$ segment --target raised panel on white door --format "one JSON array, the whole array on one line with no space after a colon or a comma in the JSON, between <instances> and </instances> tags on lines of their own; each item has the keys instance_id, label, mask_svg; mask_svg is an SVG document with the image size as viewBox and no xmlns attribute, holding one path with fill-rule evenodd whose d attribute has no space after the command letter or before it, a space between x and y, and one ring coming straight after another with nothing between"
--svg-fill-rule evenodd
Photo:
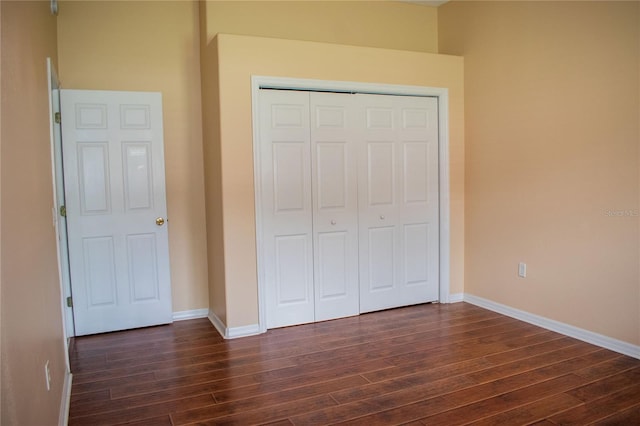
<instances>
[{"instance_id":1,"label":"raised panel on white door","mask_svg":"<svg viewBox=\"0 0 640 426\"><path fill-rule=\"evenodd\" d=\"M308 123L308 101L304 99L302 104L273 104L271 107L272 112L271 121L273 129L292 128L305 129L305 123ZM281 92L276 95L283 98L287 95ZM261 93L269 93L265 91ZM306 93L305 96L309 96Z\"/></svg>"},{"instance_id":2,"label":"raised panel on white door","mask_svg":"<svg viewBox=\"0 0 640 426\"><path fill-rule=\"evenodd\" d=\"M316 118L315 125L316 128L337 129L346 129L348 121L347 120L348 107L345 105L335 106L315 105ZM329 96L335 96L333 95L321 94L319 96L327 98ZM311 96L317 97L315 94ZM334 99L338 101L338 98Z\"/></svg>"},{"instance_id":3,"label":"raised panel on white door","mask_svg":"<svg viewBox=\"0 0 640 426\"><path fill-rule=\"evenodd\" d=\"M438 299L438 284L437 265L432 264L439 261L438 250L438 246L434 242L436 239L433 234L438 234L438 229L431 223L420 223L418 224L408 224L404 225L404 245L403 249L404 263L403 280L404 280L406 303L411 304L433 301Z\"/></svg>"},{"instance_id":4,"label":"raised panel on white door","mask_svg":"<svg viewBox=\"0 0 640 426\"><path fill-rule=\"evenodd\" d=\"M273 167L274 211L277 213L295 210L303 210L305 207L305 185L308 178L304 175L305 171L305 157L308 157L308 144L303 142L273 142Z\"/></svg>"},{"instance_id":5,"label":"raised panel on white door","mask_svg":"<svg viewBox=\"0 0 640 426\"><path fill-rule=\"evenodd\" d=\"M366 108L366 125L368 129L392 129L394 126L394 112L392 108Z\"/></svg>"},{"instance_id":6,"label":"raised panel on white door","mask_svg":"<svg viewBox=\"0 0 640 426\"><path fill-rule=\"evenodd\" d=\"M367 168L368 176L368 181L366 186L368 190L370 205L393 204L394 200L395 173L394 160L394 148L392 142L371 142L367 144L368 150Z\"/></svg>"},{"instance_id":7,"label":"raised panel on white door","mask_svg":"<svg viewBox=\"0 0 640 426\"><path fill-rule=\"evenodd\" d=\"M346 142L316 142L316 156L317 172L315 177L317 181L316 186L318 191L316 208L321 210L326 209L346 208L346 197L348 190L347 169L347 146Z\"/></svg>"},{"instance_id":8,"label":"raised panel on white door","mask_svg":"<svg viewBox=\"0 0 640 426\"><path fill-rule=\"evenodd\" d=\"M259 113L260 138L259 145L259 165L261 196L260 205L261 229L260 242L263 256L259 261L265 285L266 317L267 329L314 321L313 252L310 148L309 131L309 93L269 90L260 90Z\"/></svg>"},{"instance_id":9,"label":"raised panel on white door","mask_svg":"<svg viewBox=\"0 0 640 426\"><path fill-rule=\"evenodd\" d=\"M428 224L420 223L422 224L408 224L404 225L404 245L403 249L404 259L404 269L403 273L405 285L423 285L427 282L428 276L428 266L430 261L428 254Z\"/></svg>"},{"instance_id":10,"label":"raised panel on white door","mask_svg":"<svg viewBox=\"0 0 640 426\"><path fill-rule=\"evenodd\" d=\"M125 142L122 144L124 177L123 179L126 209L130 210L147 209L152 208L153 203L151 155L151 144L148 142Z\"/></svg>"},{"instance_id":11,"label":"raised panel on white door","mask_svg":"<svg viewBox=\"0 0 640 426\"><path fill-rule=\"evenodd\" d=\"M372 291L389 290L395 288L395 259L396 255L395 242L395 227L382 227L369 229L368 248L369 289Z\"/></svg>"},{"instance_id":12,"label":"raised panel on white door","mask_svg":"<svg viewBox=\"0 0 640 426\"><path fill-rule=\"evenodd\" d=\"M151 125L150 122L150 109L149 105L120 105L120 125L121 129L149 129Z\"/></svg>"},{"instance_id":13,"label":"raised panel on white door","mask_svg":"<svg viewBox=\"0 0 640 426\"><path fill-rule=\"evenodd\" d=\"M428 175L427 171L429 166L431 157L430 148L430 144L426 142L408 142L403 144L403 163L404 203L424 203L428 202L429 192L428 179Z\"/></svg>"},{"instance_id":14,"label":"raised panel on white door","mask_svg":"<svg viewBox=\"0 0 640 426\"><path fill-rule=\"evenodd\" d=\"M431 116L432 111L426 109L422 109L402 108L402 125L404 129L428 129L430 124L434 122Z\"/></svg>"},{"instance_id":15,"label":"raised panel on white door","mask_svg":"<svg viewBox=\"0 0 640 426\"><path fill-rule=\"evenodd\" d=\"M103 307L107 305L117 305L116 268L114 252L114 243L112 237L94 237L92 238L84 238L82 242L84 251L84 278L86 285L88 296L86 300L87 308Z\"/></svg>"},{"instance_id":16,"label":"raised panel on white door","mask_svg":"<svg viewBox=\"0 0 640 426\"><path fill-rule=\"evenodd\" d=\"M78 172L80 191L80 200L81 211L83 215L97 214L106 214L110 213L110 203L111 197L109 167L109 156L107 143L98 142L98 143L77 143Z\"/></svg>"},{"instance_id":17,"label":"raised panel on white door","mask_svg":"<svg viewBox=\"0 0 640 426\"><path fill-rule=\"evenodd\" d=\"M132 303L154 301L159 298L159 284L157 274L156 234L138 234L126 236L127 244L127 253L129 269L130 295Z\"/></svg>"},{"instance_id":18,"label":"raised panel on white door","mask_svg":"<svg viewBox=\"0 0 640 426\"><path fill-rule=\"evenodd\" d=\"M107 104L95 104L79 103L75 105L75 120L74 127L77 129L107 129Z\"/></svg>"},{"instance_id":19,"label":"raised panel on white door","mask_svg":"<svg viewBox=\"0 0 640 426\"><path fill-rule=\"evenodd\" d=\"M307 248L309 244L307 233L302 235L280 236L275 237L275 262L277 294L277 305L281 307L292 304L307 304L311 302L310 293L308 290L310 286L309 280L310 276L309 254Z\"/></svg>"},{"instance_id":20,"label":"raised panel on white door","mask_svg":"<svg viewBox=\"0 0 640 426\"><path fill-rule=\"evenodd\" d=\"M313 214L315 308L315 320L319 321L359 314L357 200L357 115L354 109L354 96L346 94L324 93L311 93L310 98Z\"/></svg>"},{"instance_id":21,"label":"raised panel on white door","mask_svg":"<svg viewBox=\"0 0 640 426\"><path fill-rule=\"evenodd\" d=\"M347 232L333 232L331 233L319 233L317 237L318 239L318 268L319 272L315 284L318 288L319 299L323 301L347 296L348 292L348 282L349 278L347 261L349 258L347 251L348 249Z\"/></svg>"}]
</instances>

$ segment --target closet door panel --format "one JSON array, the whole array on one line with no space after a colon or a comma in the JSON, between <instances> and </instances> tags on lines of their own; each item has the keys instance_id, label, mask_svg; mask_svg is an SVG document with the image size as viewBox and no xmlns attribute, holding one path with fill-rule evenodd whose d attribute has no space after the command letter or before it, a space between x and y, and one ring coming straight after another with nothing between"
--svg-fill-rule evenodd
<instances>
[{"instance_id":1,"label":"closet door panel","mask_svg":"<svg viewBox=\"0 0 640 426\"><path fill-rule=\"evenodd\" d=\"M435 301L439 299L439 203L438 162L438 114L436 98L399 97L396 101L399 119L397 149L402 158L399 179L399 185L402 196L399 200L399 225L403 227L403 238L401 255L403 259L400 275L402 290L401 304L405 305Z\"/></svg>"},{"instance_id":2,"label":"closet door panel","mask_svg":"<svg viewBox=\"0 0 640 426\"><path fill-rule=\"evenodd\" d=\"M360 250L359 255L360 283L360 312L369 312L398 305L395 300L400 291L397 263L400 246L396 223L398 211L397 207L398 167L396 140L397 114L392 105L385 101L386 96L366 95L357 95L362 126L360 132L358 175L359 213L358 221Z\"/></svg>"},{"instance_id":3,"label":"closet door panel","mask_svg":"<svg viewBox=\"0 0 640 426\"><path fill-rule=\"evenodd\" d=\"M263 267L266 291L267 327L272 328L314 321L312 208L309 124L309 94L305 92L295 92L271 90L262 90L260 94L260 108L259 115L261 130L260 152L262 205L262 229Z\"/></svg>"},{"instance_id":4,"label":"closet door panel","mask_svg":"<svg viewBox=\"0 0 640 426\"><path fill-rule=\"evenodd\" d=\"M360 279L360 298L361 312L365 312L437 300L438 296L438 155L437 102L435 98L370 95L357 95L364 125L359 152L359 179Z\"/></svg>"},{"instance_id":5,"label":"closet door panel","mask_svg":"<svg viewBox=\"0 0 640 426\"><path fill-rule=\"evenodd\" d=\"M352 95L331 93L310 93L311 109L311 149L313 205L314 272L316 321L355 315L359 314L358 271L357 194L356 155L354 151L357 133L355 131L354 97Z\"/></svg>"}]
</instances>

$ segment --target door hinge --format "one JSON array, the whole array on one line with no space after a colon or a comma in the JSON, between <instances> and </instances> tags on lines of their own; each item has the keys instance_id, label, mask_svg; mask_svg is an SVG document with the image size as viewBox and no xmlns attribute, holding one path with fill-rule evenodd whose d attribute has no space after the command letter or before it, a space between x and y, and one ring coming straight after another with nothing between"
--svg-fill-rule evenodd
<instances>
[{"instance_id":1,"label":"door hinge","mask_svg":"<svg viewBox=\"0 0 640 426\"><path fill-rule=\"evenodd\" d=\"M60 124L61 122L61 113L59 112L55 112L54 117L54 119L55 123Z\"/></svg>"},{"instance_id":2,"label":"door hinge","mask_svg":"<svg viewBox=\"0 0 640 426\"><path fill-rule=\"evenodd\" d=\"M61 207L60 205L59 213L60 211L60 216L65 217L66 217L66 206L62 205Z\"/></svg>"},{"instance_id":3,"label":"door hinge","mask_svg":"<svg viewBox=\"0 0 640 426\"><path fill-rule=\"evenodd\" d=\"M73 307L73 303L71 295L70 297L67 297L66 300L67 307Z\"/></svg>"}]
</instances>

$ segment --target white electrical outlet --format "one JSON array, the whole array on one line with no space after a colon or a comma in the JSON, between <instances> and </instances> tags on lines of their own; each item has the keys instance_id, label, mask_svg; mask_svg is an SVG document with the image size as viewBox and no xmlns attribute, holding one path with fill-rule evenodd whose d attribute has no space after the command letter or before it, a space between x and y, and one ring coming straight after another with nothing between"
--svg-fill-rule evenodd
<instances>
[{"instance_id":1,"label":"white electrical outlet","mask_svg":"<svg viewBox=\"0 0 640 426\"><path fill-rule=\"evenodd\" d=\"M527 266L526 263L520 262L518 266L518 276L524 278L526 277L526 270Z\"/></svg>"},{"instance_id":2,"label":"white electrical outlet","mask_svg":"<svg viewBox=\"0 0 640 426\"><path fill-rule=\"evenodd\" d=\"M51 374L49 360L47 360L45 364L45 378L47 391L50 391L51 383Z\"/></svg>"}]
</instances>

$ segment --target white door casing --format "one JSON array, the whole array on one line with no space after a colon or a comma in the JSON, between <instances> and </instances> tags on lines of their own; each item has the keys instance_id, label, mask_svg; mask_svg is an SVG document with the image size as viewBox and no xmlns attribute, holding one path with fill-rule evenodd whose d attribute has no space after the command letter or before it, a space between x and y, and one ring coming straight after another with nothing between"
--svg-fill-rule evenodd
<instances>
[{"instance_id":1,"label":"white door casing","mask_svg":"<svg viewBox=\"0 0 640 426\"><path fill-rule=\"evenodd\" d=\"M438 176L438 110L437 99L429 97L366 95L357 94L362 133L359 145L358 191L360 260L360 312L366 312L439 300L439 211Z\"/></svg>"},{"instance_id":2,"label":"white door casing","mask_svg":"<svg viewBox=\"0 0 640 426\"><path fill-rule=\"evenodd\" d=\"M74 305L76 335L82 335L168 323L172 322L172 314L163 144L162 101L160 93L69 90L61 90L61 104L64 171L70 268Z\"/></svg>"},{"instance_id":3,"label":"white door casing","mask_svg":"<svg viewBox=\"0 0 640 426\"><path fill-rule=\"evenodd\" d=\"M315 295L315 321L320 321L359 314L358 257L357 168L357 110L354 96L347 94L325 93L310 93L310 116L313 212L314 281Z\"/></svg>"},{"instance_id":4,"label":"white door casing","mask_svg":"<svg viewBox=\"0 0 640 426\"><path fill-rule=\"evenodd\" d=\"M365 83L349 81L333 81L262 76L252 76L253 139L256 217L257 266L258 270L259 330L264 333L269 327L267 318L268 306L268 286L266 271L268 267L265 255L264 233L265 221L262 214L265 198L261 182L263 163L261 146L263 139L262 135L261 98L264 89L296 90L318 92L361 93L372 93L396 96L434 97L438 108L437 122L438 126L438 145L439 227L439 266L438 299L440 303L449 303L450 233L449 170L449 98L448 89L435 87L394 85L375 83Z\"/></svg>"}]
</instances>

